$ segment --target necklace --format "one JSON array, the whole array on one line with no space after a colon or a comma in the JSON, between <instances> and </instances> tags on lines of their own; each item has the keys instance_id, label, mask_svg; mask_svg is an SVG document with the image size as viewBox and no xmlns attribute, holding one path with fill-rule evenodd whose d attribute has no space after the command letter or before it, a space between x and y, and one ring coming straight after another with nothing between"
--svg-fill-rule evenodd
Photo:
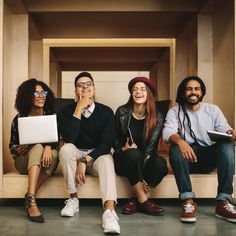
<instances>
[{"instance_id":1,"label":"necklace","mask_svg":"<svg viewBox=\"0 0 236 236\"><path fill-rule=\"evenodd\" d=\"M145 115L146 114L138 115L133 112L132 113L133 117L138 120L140 120L145 119Z\"/></svg>"}]
</instances>

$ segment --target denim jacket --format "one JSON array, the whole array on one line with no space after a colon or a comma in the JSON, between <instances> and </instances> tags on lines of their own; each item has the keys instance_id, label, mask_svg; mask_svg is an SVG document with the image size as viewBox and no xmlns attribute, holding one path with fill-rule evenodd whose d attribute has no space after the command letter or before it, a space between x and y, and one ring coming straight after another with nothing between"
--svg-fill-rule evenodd
<instances>
[{"instance_id":1,"label":"denim jacket","mask_svg":"<svg viewBox=\"0 0 236 236\"><path fill-rule=\"evenodd\" d=\"M115 134L114 145L113 145L115 152L118 152L125 145L127 138L126 133L127 135L127 129L128 129L132 113L133 108L123 105L118 108L115 114ZM144 128L143 133L143 141L144 153L145 157L149 157L151 154L156 152L157 150L157 144L161 135L161 133L163 126L163 115L159 112L157 112L157 120L156 125L148 141L148 143L146 139L146 129L147 121L145 120Z\"/></svg>"}]
</instances>

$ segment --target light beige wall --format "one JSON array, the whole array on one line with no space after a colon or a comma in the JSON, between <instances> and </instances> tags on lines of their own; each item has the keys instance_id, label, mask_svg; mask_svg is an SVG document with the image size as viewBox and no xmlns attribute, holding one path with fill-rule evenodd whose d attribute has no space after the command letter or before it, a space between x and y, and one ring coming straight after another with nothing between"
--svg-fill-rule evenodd
<instances>
[{"instance_id":1,"label":"light beige wall","mask_svg":"<svg viewBox=\"0 0 236 236\"><path fill-rule=\"evenodd\" d=\"M3 138L4 172L8 171L8 170L13 168L12 159L10 155L8 147L10 136L10 128L11 122L16 113L14 106L15 96L17 88L24 80L28 79L28 15L13 15L6 6L4 9L4 47L3 70L4 71L3 78L3 128Z\"/></svg>"},{"instance_id":2,"label":"light beige wall","mask_svg":"<svg viewBox=\"0 0 236 236\"><path fill-rule=\"evenodd\" d=\"M216 11L213 17L214 32L213 37L214 44L213 49L213 63L214 61L213 74L214 81L213 88L213 99L216 104L220 106L229 122L231 126L235 128L234 119L235 106L234 99L234 86L235 82L234 71L235 70L234 65L235 56L234 53L235 42L234 35L234 0L229 0L226 4L222 4L221 8Z\"/></svg>"},{"instance_id":3,"label":"light beige wall","mask_svg":"<svg viewBox=\"0 0 236 236\"><path fill-rule=\"evenodd\" d=\"M187 76L193 75L197 75L197 38L196 40L197 35L196 20L194 17L183 29L183 30L179 36L176 40L176 48L175 75L175 86L176 90L177 90L179 83ZM176 96L176 91L175 91L174 99L172 99L175 100ZM173 105L174 105L174 101L173 101Z\"/></svg>"},{"instance_id":4,"label":"light beige wall","mask_svg":"<svg viewBox=\"0 0 236 236\"><path fill-rule=\"evenodd\" d=\"M42 40L32 40L30 41L29 42L29 77L31 78L35 78L41 80L43 80L43 45Z\"/></svg>"}]
</instances>

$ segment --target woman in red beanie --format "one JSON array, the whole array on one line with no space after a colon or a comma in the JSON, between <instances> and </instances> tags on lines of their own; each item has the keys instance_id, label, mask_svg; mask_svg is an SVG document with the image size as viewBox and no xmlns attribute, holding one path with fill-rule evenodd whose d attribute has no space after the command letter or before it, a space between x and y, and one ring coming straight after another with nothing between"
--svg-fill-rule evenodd
<instances>
[{"instance_id":1,"label":"woman in red beanie","mask_svg":"<svg viewBox=\"0 0 236 236\"><path fill-rule=\"evenodd\" d=\"M155 203L148 199L147 194L151 188L153 188L159 184L168 171L166 162L163 158L158 156L157 151L157 145L163 125L163 119L161 114L156 109L154 97L156 92L155 84L150 80L145 77L136 77L129 82L128 88L130 92L130 97L127 103L118 108L115 115L116 123L116 128L114 146L115 151L114 156L116 174L127 177L136 196L132 198L124 205L123 214L132 214L138 211L151 215L163 215L164 210Z\"/></svg>"}]
</instances>

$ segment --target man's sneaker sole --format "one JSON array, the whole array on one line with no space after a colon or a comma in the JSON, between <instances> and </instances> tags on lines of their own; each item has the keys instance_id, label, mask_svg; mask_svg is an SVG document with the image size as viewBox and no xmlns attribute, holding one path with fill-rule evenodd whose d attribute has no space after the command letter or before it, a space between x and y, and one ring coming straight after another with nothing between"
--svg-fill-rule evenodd
<instances>
[{"instance_id":1,"label":"man's sneaker sole","mask_svg":"<svg viewBox=\"0 0 236 236\"><path fill-rule=\"evenodd\" d=\"M221 219L223 219L230 222L235 223L236 223L236 219L225 217L222 216L218 214L215 214L215 216Z\"/></svg>"},{"instance_id":2,"label":"man's sneaker sole","mask_svg":"<svg viewBox=\"0 0 236 236\"><path fill-rule=\"evenodd\" d=\"M61 216L64 217L73 217L78 211L79 213L79 209L77 209L74 213L74 214L69 215L71 214L65 214L61 213Z\"/></svg>"},{"instance_id":3,"label":"man's sneaker sole","mask_svg":"<svg viewBox=\"0 0 236 236\"><path fill-rule=\"evenodd\" d=\"M186 223L195 223L196 222L196 218L195 217L191 218L181 218L183 217L180 218L181 222Z\"/></svg>"}]
</instances>

